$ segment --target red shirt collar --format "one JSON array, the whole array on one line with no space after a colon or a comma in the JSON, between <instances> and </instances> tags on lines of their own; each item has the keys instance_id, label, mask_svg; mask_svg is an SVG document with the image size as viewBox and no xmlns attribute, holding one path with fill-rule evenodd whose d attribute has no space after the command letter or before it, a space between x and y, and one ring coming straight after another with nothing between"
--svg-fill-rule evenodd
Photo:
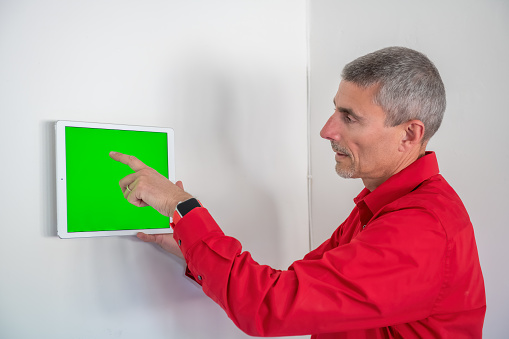
<instances>
[{"instance_id":1,"label":"red shirt collar","mask_svg":"<svg viewBox=\"0 0 509 339\"><path fill-rule=\"evenodd\" d=\"M401 171L389 178L372 192L365 187L354 200L357 205L363 200L373 215L379 211L384 206L409 193L426 180L435 175L440 174L435 152L427 151L424 156L420 158Z\"/></svg>"}]
</instances>

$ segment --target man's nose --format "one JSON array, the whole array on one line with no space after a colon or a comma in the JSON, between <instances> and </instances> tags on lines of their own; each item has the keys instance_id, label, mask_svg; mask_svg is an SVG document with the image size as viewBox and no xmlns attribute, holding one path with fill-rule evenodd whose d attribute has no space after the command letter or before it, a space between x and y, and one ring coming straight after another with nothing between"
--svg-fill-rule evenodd
<instances>
[{"instance_id":1,"label":"man's nose","mask_svg":"<svg viewBox=\"0 0 509 339\"><path fill-rule=\"evenodd\" d=\"M320 132L320 136L325 139L331 141L339 141L340 137L339 136L339 122L336 116L335 115L337 114L333 114L328 120L323 127Z\"/></svg>"}]
</instances>

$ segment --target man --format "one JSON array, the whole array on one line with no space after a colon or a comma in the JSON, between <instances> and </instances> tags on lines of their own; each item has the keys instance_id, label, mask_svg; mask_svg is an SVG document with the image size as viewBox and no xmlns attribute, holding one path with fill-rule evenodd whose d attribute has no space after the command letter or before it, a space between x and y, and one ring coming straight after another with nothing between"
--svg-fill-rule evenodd
<instances>
[{"instance_id":1,"label":"man","mask_svg":"<svg viewBox=\"0 0 509 339\"><path fill-rule=\"evenodd\" d=\"M439 173L435 153L426 151L426 145L440 125L445 107L445 90L438 71L424 54L406 48L390 47L361 57L345 66L338 92L334 98L335 111L322 129L321 136L330 141L335 155L337 173L343 178L361 178L366 188L354 199L356 205L348 218L336 229L331 238L284 271L257 264L235 239L225 236L206 209L184 190L181 181L175 185L133 157L112 152L114 159L130 166L136 172L119 181L128 201L139 206L151 205L164 215L175 217L174 235L137 235L142 240L157 243L170 252L182 256L187 262L189 275L201 285L205 293L220 305L239 328L251 335L269 336L313 334L313 338L481 338L485 312L485 291L472 227L467 213L460 199Z\"/></svg>"}]
</instances>

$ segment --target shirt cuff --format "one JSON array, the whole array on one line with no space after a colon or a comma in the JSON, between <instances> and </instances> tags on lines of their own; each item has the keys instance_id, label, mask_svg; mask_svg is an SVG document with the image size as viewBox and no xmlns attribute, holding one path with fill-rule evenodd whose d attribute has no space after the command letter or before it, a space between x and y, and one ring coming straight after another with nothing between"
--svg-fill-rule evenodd
<instances>
[{"instance_id":1,"label":"shirt cuff","mask_svg":"<svg viewBox=\"0 0 509 339\"><path fill-rule=\"evenodd\" d=\"M191 248L198 243L208 235L212 233L218 233L221 235L225 235L210 214L206 208L201 207L197 207L185 215L174 227L173 237L179 246L186 261L188 260L188 253Z\"/></svg>"}]
</instances>

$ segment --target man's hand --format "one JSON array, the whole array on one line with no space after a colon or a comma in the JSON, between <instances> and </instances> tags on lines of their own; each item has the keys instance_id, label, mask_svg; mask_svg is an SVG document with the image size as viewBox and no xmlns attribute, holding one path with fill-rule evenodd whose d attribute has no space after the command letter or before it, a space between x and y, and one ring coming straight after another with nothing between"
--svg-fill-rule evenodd
<instances>
[{"instance_id":1,"label":"man's hand","mask_svg":"<svg viewBox=\"0 0 509 339\"><path fill-rule=\"evenodd\" d=\"M171 234L146 234L141 232L137 234L138 238L145 242L153 242L157 244L162 248L168 252L177 256L183 259L185 259L179 247Z\"/></svg>"},{"instance_id":2,"label":"man's hand","mask_svg":"<svg viewBox=\"0 0 509 339\"><path fill-rule=\"evenodd\" d=\"M135 157L111 151L110 155L113 159L129 166L135 173L129 175L122 179L119 184L126 199L133 204L140 207L147 206L151 206L160 213L166 216L171 216L175 210L177 203L193 197L184 191L182 182L178 181L174 184L166 178L153 169L147 166ZM161 246L164 250L177 256L183 258L181 251L174 239L172 234L147 234L140 232L136 236L143 241L148 242L153 242Z\"/></svg>"},{"instance_id":3,"label":"man's hand","mask_svg":"<svg viewBox=\"0 0 509 339\"><path fill-rule=\"evenodd\" d=\"M147 206L151 206L164 216L172 216L177 204L181 201L183 201L193 197L184 191L181 182L173 183L153 169L147 166L136 157L111 151L110 155L113 159L127 165L135 172L122 179L119 184L126 199L132 204L139 207Z\"/></svg>"}]
</instances>

